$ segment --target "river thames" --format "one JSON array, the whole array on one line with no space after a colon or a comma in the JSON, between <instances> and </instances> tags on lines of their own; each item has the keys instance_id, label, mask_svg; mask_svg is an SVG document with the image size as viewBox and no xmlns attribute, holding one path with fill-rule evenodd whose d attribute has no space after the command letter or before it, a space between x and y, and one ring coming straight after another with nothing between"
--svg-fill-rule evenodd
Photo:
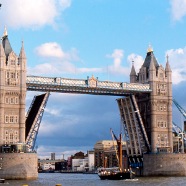
<instances>
[{"instance_id":1,"label":"river thames","mask_svg":"<svg viewBox=\"0 0 186 186\"><path fill-rule=\"evenodd\" d=\"M186 184L186 177L138 177L137 180L133 181L129 180L130 181L124 180L100 180L97 174L77 174L47 173L39 173L38 179L36 180L8 180L6 181L8 185L15 186L21 186L25 185L32 186L55 186L56 184L60 184L63 186L124 186L124 185L128 186L132 186L136 185L141 186L149 186L147 185L154 186L185 186Z\"/></svg>"}]
</instances>

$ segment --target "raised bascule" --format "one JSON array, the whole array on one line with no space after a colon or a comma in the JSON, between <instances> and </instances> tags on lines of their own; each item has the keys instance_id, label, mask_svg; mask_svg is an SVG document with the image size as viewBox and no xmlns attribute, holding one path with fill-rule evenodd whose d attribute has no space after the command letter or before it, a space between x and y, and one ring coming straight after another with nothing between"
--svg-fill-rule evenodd
<instances>
[{"instance_id":1,"label":"raised bascule","mask_svg":"<svg viewBox=\"0 0 186 186\"><path fill-rule=\"evenodd\" d=\"M132 167L140 170L140 175L149 176L165 175L164 176L186 175L186 165L185 161L186 157L184 153L173 153L173 135L172 112L172 74L168 59L167 60L165 68L158 64L151 47L148 48L147 54L144 63L137 74L133 63L130 75L130 83L120 82L101 81L93 76L86 79L70 79L58 77L27 76L26 71L26 56L23 43L18 57L13 51L8 38L7 30L5 29L0 46L0 139L0 178L11 179L35 179L38 177L37 162L37 154L34 150L35 141L38 133L42 117L50 94L49 92L69 93L80 94L107 95L118 96L117 101L126 138L127 146L127 153L129 162ZM44 93L38 96L35 96L25 117L25 100L27 91L39 91Z\"/></svg>"}]
</instances>

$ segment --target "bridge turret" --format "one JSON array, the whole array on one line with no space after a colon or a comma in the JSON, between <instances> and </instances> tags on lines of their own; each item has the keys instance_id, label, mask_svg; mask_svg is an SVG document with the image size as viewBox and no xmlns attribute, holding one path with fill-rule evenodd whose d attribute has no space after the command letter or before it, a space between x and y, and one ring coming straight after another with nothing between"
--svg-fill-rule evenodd
<instances>
[{"instance_id":1,"label":"bridge turret","mask_svg":"<svg viewBox=\"0 0 186 186\"><path fill-rule=\"evenodd\" d=\"M27 61L26 56L24 48L24 44L22 40L22 44L18 59L18 65L19 63L21 74L20 72L21 80L23 82L19 82L22 83L25 87L26 83L26 59Z\"/></svg>"},{"instance_id":2,"label":"bridge turret","mask_svg":"<svg viewBox=\"0 0 186 186\"><path fill-rule=\"evenodd\" d=\"M169 63L169 59L167 55L167 60L165 70L165 77L167 80L167 92L168 100L167 107L169 111L168 118L167 116L168 120L167 118L168 122L168 125L170 129L169 128L168 135L170 144L173 144L172 131L172 71Z\"/></svg>"},{"instance_id":3,"label":"bridge turret","mask_svg":"<svg viewBox=\"0 0 186 186\"><path fill-rule=\"evenodd\" d=\"M4 170L0 172L0 177L6 177L6 179L14 179L12 178L21 179L35 179L38 177L37 164L37 155L34 153L27 153L25 142L25 109L26 87L26 57L23 45L19 56L19 58L14 51L13 51L8 38L8 33L5 27L4 34L2 38L2 44L0 44L0 148L1 160L1 167ZM22 170L25 172L22 175ZM21 153L14 153L19 152Z\"/></svg>"},{"instance_id":4,"label":"bridge turret","mask_svg":"<svg viewBox=\"0 0 186 186\"><path fill-rule=\"evenodd\" d=\"M139 83L149 83L152 91L149 95L138 95L138 102L140 110L144 124L151 146L152 152L162 151L167 152L172 152L173 143L172 142L172 84L172 74L168 59L165 68L163 68L162 65L159 65L154 55L153 50L150 45L147 50L147 55L138 75Z\"/></svg>"},{"instance_id":5,"label":"bridge turret","mask_svg":"<svg viewBox=\"0 0 186 186\"><path fill-rule=\"evenodd\" d=\"M19 65L23 65L24 62L24 68L26 64L25 65L26 61L26 56L24 48L24 43L22 40L22 44L21 49L19 55Z\"/></svg>"},{"instance_id":6,"label":"bridge turret","mask_svg":"<svg viewBox=\"0 0 186 186\"><path fill-rule=\"evenodd\" d=\"M156 91L156 88L154 80L156 79L156 69L155 65L154 58L151 58L149 66L149 71L148 69L149 76L148 74L149 78L149 80L148 78L150 85L151 89L153 90L152 93L153 95Z\"/></svg>"},{"instance_id":7,"label":"bridge turret","mask_svg":"<svg viewBox=\"0 0 186 186\"><path fill-rule=\"evenodd\" d=\"M165 70L165 76L169 79L167 80L171 82L172 80L171 76L172 78L172 71L170 67L168 56L167 55L167 60Z\"/></svg>"},{"instance_id":8,"label":"bridge turret","mask_svg":"<svg viewBox=\"0 0 186 186\"><path fill-rule=\"evenodd\" d=\"M5 26L4 33L2 39L2 43L6 57L6 63L8 61L8 57L11 52L13 51L8 38L8 33L6 28Z\"/></svg>"},{"instance_id":9,"label":"bridge turret","mask_svg":"<svg viewBox=\"0 0 186 186\"><path fill-rule=\"evenodd\" d=\"M25 117L23 113L25 112L25 107L26 91L26 59L27 61L25 52L24 48L24 44L22 40L22 45L19 55L18 59L18 63L20 66L20 96L21 94L20 99L20 107L21 105L20 114L20 140L21 142L25 142Z\"/></svg>"},{"instance_id":10,"label":"bridge turret","mask_svg":"<svg viewBox=\"0 0 186 186\"><path fill-rule=\"evenodd\" d=\"M136 83L136 78L137 78L135 69L134 64L134 63L133 61L132 66L130 74L130 83Z\"/></svg>"}]
</instances>

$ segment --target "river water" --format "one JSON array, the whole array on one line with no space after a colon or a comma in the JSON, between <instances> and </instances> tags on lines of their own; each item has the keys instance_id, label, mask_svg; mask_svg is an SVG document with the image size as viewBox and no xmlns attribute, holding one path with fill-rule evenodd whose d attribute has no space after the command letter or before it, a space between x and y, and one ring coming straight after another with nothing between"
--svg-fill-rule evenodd
<instances>
[{"instance_id":1,"label":"river water","mask_svg":"<svg viewBox=\"0 0 186 186\"><path fill-rule=\"evenodd\" d=\"M39 176L37 180L6 180L7 184L3 184L1 185L21 186L25 185L32 186L57 186L55 185L60 184L63 186L126 186L132 186L136 185L141 186L186 186L186 177L138 177L137 180L132 181L130 180L100 180L97 174L80 174L50 173L39 173Z\"/></svg>"}]
</instances>

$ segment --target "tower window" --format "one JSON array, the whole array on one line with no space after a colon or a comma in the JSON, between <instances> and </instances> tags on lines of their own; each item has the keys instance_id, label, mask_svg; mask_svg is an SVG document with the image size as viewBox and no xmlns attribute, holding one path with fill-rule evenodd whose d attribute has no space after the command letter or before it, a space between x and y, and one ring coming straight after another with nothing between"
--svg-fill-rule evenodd
<instances>
[{"instance_id":1,"label":"tower window","mask_svg":"<svg viewBox=\"0 0 186 186\"><path fill-rule=\"evenodd\" d=\"M9 123L9 116L5 116L5 123Z\"/></svg>"},{"instance_id":2,"label":"tower window","mask_svg":"<svg viewBox=\"0 0 186 186\"><path fill-rule=\"evenodd\" d=\"M165 121L164 125L166 129L167 127L167 123Z\"/></svg>"},{"instance_id":3,"label":"tower window","mask_svg":"<svg viewBox=\"0 0 186 186\"><path fill-rule=\"evenodd\" d=\"M18 97L16 97L15 100L15 104L18 104Z\"/></svg>"},{"instance_id":4,"label":"tower window","mask_svg":"<svg viewBox=\"0 0 186 186\"><path fill-rule=\"evenodd\" d=\"M11 132L10 136L10 140L13 140L13 134Z\"/></svg>"},{"instance_id":5,"label":"tower window","mask_svg":"<svg viewBox=\"0 0 186 186\"><path fill-rule=\"evenodd\" d=\"M163 128L163 122L161 122L161 128Z\"/></svg>"},{"instance_id":6,"label":"tower window","mask_svg":"<svg viewBox=\"0 0 186 186\"><path fill-rule=\"evenodd\" d=\"M8 104L9 102L9 98L7 96L5 99L5 103Z\"/></svg>"},{"instance_id":7,"label":"tower window","mask_svg":"<svg viewBox=\"0 0 186 186\"><path fill-rule=\"evenodd\" d=\"M10 123L13 123L14 121L14 117L12 116L10 116Z\"/></svg>"},{"instance_id":8,"label":"tower window","mask_svg":"<svg viewBox=\"0 0 186 186\"><path fill-rule=\"evenodd\" d=\"M11 65L15 65L15 60L11 60Z\"/></svg>"},{"instance_id":9,"label":"tower window","mask_svg":"<svg viewBox=\"0 0 186 186\"><path fill-rule=\"evenodd\" d=\"M13 72L11 72L11 78L15 78L15 73Z\"/></svg>"},{"instance_id":10,"label":"tower window","mask_svg":"<svg viewBox=\"0 0 186 186\"><path fill-rule=\"evenodd\" d=\"M14 104L14 98L11 98L10 100L11 104Z\"/></svg>"},{"instance_id":11,"label":"tower window","mask_svg":"<svg viewBox=\"0 0 186 186\"><path fill-rule=\"evenodd\" d=\"M18 123L18 118L19 117L15 116L15 123Z\"/></svg>"}]
</instances>

